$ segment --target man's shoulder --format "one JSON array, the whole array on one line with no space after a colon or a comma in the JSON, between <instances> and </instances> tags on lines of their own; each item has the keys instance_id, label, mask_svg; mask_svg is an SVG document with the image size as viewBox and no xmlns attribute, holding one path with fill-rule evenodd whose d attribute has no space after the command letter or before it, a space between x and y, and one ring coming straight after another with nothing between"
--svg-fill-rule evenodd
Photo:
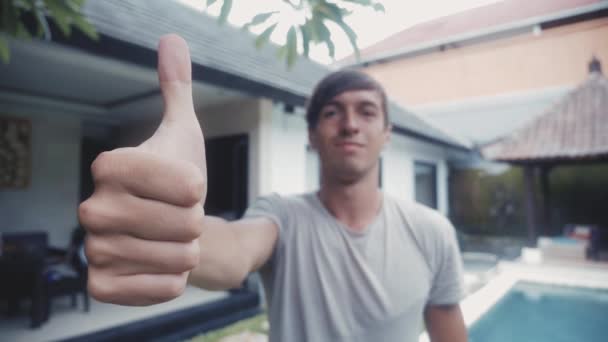
<instances>
[{"instance_id":1,"label":"man's shoulder","mask_svg":"<svg viewBox=\"0 0 608 342\"><path fill-rule=\"evenodd\" d=\"M260 196L255 201L269 201L278 204L282 204L286 205L291 204L308 204L310 201L312 196L315 194L310 192L304 193L286 195L280 194L276 192L272 192L272 193Z\"/></svg>"},{"instance_id":2,"label":"man's shoulder","mask_svg":"<svg viewBox=\"0 0 608 342\"><path fill-rule=\"evenodd\" d=\"M286 213L291 212L297 212L307 208L311 207L312 197L315 193L305 193L289 195L284 195L274 192L266 195L260 196L255 200L250 209L263 209L267 211Z\"/></svg>"},{"instance_id":3,"label":"man's shoulder","mask_svg":"<svg viewBox=\"0 0 608 342\"><path fill-rule=\"evenodd\" d=\"M453 229L453 227L449 220L441 213L437 210L410 199L397 199L389 195L385 195L393 207L397 209L402 217L406 220L409 227L413 230L416 235L424 235L433 238L433 237L442 236Z\"/></svg>"}]
</instances>

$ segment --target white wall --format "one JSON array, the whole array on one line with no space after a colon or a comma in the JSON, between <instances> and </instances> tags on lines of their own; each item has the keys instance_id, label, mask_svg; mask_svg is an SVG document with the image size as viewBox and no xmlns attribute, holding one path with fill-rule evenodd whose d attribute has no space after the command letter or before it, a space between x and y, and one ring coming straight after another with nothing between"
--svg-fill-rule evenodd
<instances>
[{"instance_id":1,"label":"white wall","mask_svg":"<svg viewBox=\"0 0 608 342\"><path fill-rule=\"evenodd\" d=\"M78 224L77 211L79 200L80 159L81 126L79 119L50 115L34 115L22 114L18 117L30 119L32 125L31 148L31 173L30 184L24 189L0 190L0 232L43 230L49 232L49 244L58 247L66 247L69 243L70 235L74 227Z\"/></svg>"},{"instance_id":2,"label":"white wall","mask_svg":"<svg viewBox=\"0 0 608 342\"><path fill-rule=\"evenodd\" d=\"M307 184L307 168L310 172L312 169L307 167L307 151L308 139L305 119L301 113L285 113L281 104L276 104L273 108L270 122L264 122L268 127L272 127L270 159L271 158L269 174L272 175L270 191L285 195L301 193L312 190L317 187L311 188L315 184Z\"/></svg>"},{"instance_id":3,"label":"white wall","mask_svg":"<svg viewBox=\"0 0 608 342\"><path fill-rule=\"evenodd\" d=\"M437 168L437 190L438 210L448 216L448 178L449 172L446 160L447 156L445 149L439 146L421 141L410 137L393 133L390 143L383 152L383 190L395 197L401 199L409 199L413 200L415 195L414 180L414 161L421 161L434 164Z\"/></svg>"}]
</instances>

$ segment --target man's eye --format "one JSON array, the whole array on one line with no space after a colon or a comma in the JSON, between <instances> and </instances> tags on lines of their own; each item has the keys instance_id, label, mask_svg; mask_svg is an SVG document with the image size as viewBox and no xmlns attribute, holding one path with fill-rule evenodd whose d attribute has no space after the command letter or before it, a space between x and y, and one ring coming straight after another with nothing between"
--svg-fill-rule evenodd
<instances>
[{"instance_id":1,"label":"man's eye","mask_svg":"<svg viewBox=\"0 0 608 342\"><path fill-rule=\"evenodd\" d=\"M323 117L330 117L335 115L336 113L337 112L333 110L330 110L323 112Z\"/></svg>"}]
</instances>

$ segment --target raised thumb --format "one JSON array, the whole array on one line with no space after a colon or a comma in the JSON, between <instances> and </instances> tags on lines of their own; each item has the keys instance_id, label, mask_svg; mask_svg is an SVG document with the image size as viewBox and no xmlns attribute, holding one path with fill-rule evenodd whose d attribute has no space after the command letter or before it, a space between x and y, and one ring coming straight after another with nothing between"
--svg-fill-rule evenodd
<instances>
[{"instance_id":1,"label":"raised thumb","mask_svg":"<svg viewBox=\"0 0 608 342\"><path fill-rule=\"evenodd\" d=\"M170 34L161 36L158 47L158 74L159 82L165 105L163 121L179 122L185 120L187 124L192 124L191 120L195 119L192 96L192 88L191 61L188 46L184 39L175 34Z\"/></svg>"},{"instance_id":2,"label":"raised thumb","mask_svg":"<svg viewBox=\"0 0 608 342\"><path fill-rule=\"evenodd\" d=\"M161 36L158 47L158 77L165 105L162 121L153 136L141 144L144 149L185 160L195 163L206 176L204 141L200 125L195 113L193 104L192 91L191 61L187 44L180 36L173 34Z\"/></svg>"}]
</instances>

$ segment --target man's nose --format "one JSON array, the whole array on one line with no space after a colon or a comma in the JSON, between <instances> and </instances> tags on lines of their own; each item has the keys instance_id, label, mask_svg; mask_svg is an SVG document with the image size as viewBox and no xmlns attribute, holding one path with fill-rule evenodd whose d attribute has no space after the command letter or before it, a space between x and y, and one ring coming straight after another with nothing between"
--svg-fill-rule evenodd
<instances>
[{"instance_id":1,"label":"man's nose","mask_svg":"<svg viewBox=\"0 0 608 342\"><path fill-rule=\"evenodd\" d=\"M357 116L356 113L355 113L351 111L347 111L343 116L341 122L341 130L344 134L348 134L350 135L358 132L359 130L359 121Z\"/></svg>"}]
</instances>

